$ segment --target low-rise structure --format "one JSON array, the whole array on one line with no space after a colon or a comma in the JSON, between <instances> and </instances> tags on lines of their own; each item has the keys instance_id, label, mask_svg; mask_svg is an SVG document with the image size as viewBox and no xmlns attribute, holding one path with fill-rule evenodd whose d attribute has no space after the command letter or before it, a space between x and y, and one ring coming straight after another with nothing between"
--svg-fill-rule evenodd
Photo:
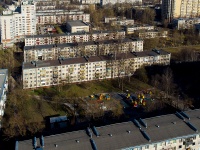
<instances>
[{"instance_id":1,"label":"low-rise structure","mask_svg":"<svg viewBox=\"0 0 200 150\"><path fill-rule=\"evenodd\" d=\"M65 150L66 148L75 150L79 150L83 148L83 147L88 150L94 150L94 148L100 150L143 150L147 149L152 150L188 150L192 149L194 150L198 150L200 146L200 137L199 133L200 127L200 109L190 110L182 112L178 112L174 114L165 115L142 119L135 119L131 121L120 123L113 124L99 127L92 126L86 130L82 130L55 135L42 138L43 142L39 142L35 146L39 147L43 150L43 147L45 147L44 149L52 150L56 149L56 146L60 150ZM32 139L28 140L16 142L17 149L20 150L29 149L33 149ZM38 140L34 141L39 141L39 137ZM89 133L85 132L88 131Z\"/></svg>"},{"instance_id":2,"label":"low-rise structure","mask_svg":"<svg viewBox=\"0 0 200 150\"><path fill-rule=\"evenodd\" d=\"M172 21L172 25L174 29L175 28L179 30L182 29L193 29L194 28L194 24L196 24L200 23L200 18L181 18L177 19L173 19Z\"/></svg>"},{"instance_id":3,"label":"low-rise structure","mask_svg":"<svg viewBox=\"0 0 200 150\"><path fill-rule=\"evenodd\" d=\"M38 25L47 24L59 24L66 23L66 21L75 20L80 20L84 22L90 22L90 14L87 14L82 11L76 10L66 10L58 9L55 9L51 10L43 10L37 11L36 15L37 23Z\"/></svg>"},{"instance_id":4,"label":"low-rise structure","mask_svg":"<svg viewBox=\"0 0 200 150\"><path fill-rule=\"evenodd\" d=\"M23 88L25 89L41 87L56 85L60 84L81 82L95 80L107 79L132 75L137 69L144 65L151 65L156 64L169 65L170 61L171 54L162 50L154 50L150 51L136 52L116 54L111 54L100 56L89 56L91 57L86 56L77 58L70 58L66 59L60 58L58 60L40 61L25 62L22 67L23 81Z\"/></svg>"},{"instance_id":5,"label":"low-rise structure","mask_svg":"<svg viewBox=\"0 0 200 150\"><path fill-rule=\"evenodd\" d=\"M101 41L97 42L93 41L82 43L69 43L44 45L29 46L25 46L24 49L24 62L28 62L42 60L54 60L60 58L70 58L79 57L87 55L88 56L107 55L107 54L116 52L119 53L131 52L136 51L136 52L141 51L143 51L143 40L137 39L130 39L124 38L126 39L116 40L111 40Z\"/></svg>"},{"instance_id":6,"label":"low-rise structure","mask_svg":"<svg viewBox=\"0 0 200 150\"><path fill-rule=\"evenodd\" d=\"M80 3L85 4L98 4L103 5L112 4L113 5L117 3L123 3L138 4L142 4L142 0L78 0Z\"/></svg>"},{"instance_id":7,"label":"low-rise structure","mask_svg":"<svg viewBox=\"0 0 200 150\"><path fill-rule=\"evenodd\" d=\"M137 35L139 38L144 39L146 38L147 39L159 37L163 37L164 38L168 37L168 31L156 30L146 30L148 31L144 30L145 31L139 31L134 34Z\"/></svg>"},{"instance_id":8,"label":"low-rise structure","mask_svg":"<svg viewBox=\"0 0 200 150\"><path fill-rule=\"evenodd\" d=\"M82 21L77 20L75 21L67 21L66 27L68 32L73 33L82 33L89 32L90 29L88 24Z\"/></svg>"},{"instance_id":9,"label":"low-rise structure","mask_svg":"<svg viewBox=\"0 0 200 150\"><path fill-rule=\"evenodd\" d=\"M126 25L125 30L127 34L132 34L136 32L134 31L143 30L154 30L155 29L154 26L150 25L142 25L136 24L132 26L127 26Z\"/></svg>"},{"instance_id":10,"label":"low-rise structure","mask_svg":"<svg viewBox=\"0 0 200 150\"><path fill-rule=\"evenodd\" d=\"M4 114L5 104L6 104L7 94L6 96L8 89L8 70L6 69L0 69L0 129L1 127L1 121Z\"/></svg>"},{"instance_id":11,"label":"low-rise structure","mask_svg":"<svg viewBox=\"0 0 200 150\"><path fill-rule=\"evenodd\" d=\"M105 17L104 20L105 23L110 23L112 27L113 26L118 25L123 26L134 25L134 20L132 19L126 19L126 17L121 18L117 17Z\"/></svg>"},{"instance_id":12,"label":"low-rise structure","mask_svg":"<svg viewBox=\"0 0 200 150\"><path fill-rule=\"evenodd\" d=\"M121 39L125 38L125 31L119 30L121 31L96 31L89 33L90 32L84 33L74 33L56 34L39 35L35 35L27 36L25 38L25 46L30 46L43 45L54 44L71 43L83 42L94 41L98 41L116 39Z\"/></svg>"}]
</instances>

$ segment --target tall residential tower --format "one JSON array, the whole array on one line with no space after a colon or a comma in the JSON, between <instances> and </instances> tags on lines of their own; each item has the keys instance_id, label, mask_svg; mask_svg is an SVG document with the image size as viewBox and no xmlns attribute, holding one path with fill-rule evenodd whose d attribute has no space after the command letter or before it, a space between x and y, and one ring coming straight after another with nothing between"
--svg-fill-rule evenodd
<instances>
[{"instance_id":1,"label":"tall residential tower","mask_svg":"<svg viewBox=\"0 0 200 150\"><path fill-rule=\"evenodd\" d=\"M3 11L3 13L0 17L1 38L1 43L2 43L4 48L8 47L13 45L14 42L16 42L22 38L26 35L31 35L36 34L36 13L35 4L31 1L21 1L21 5L20 8L16 8L15 10L11 10L7 9L6 11Z\"/></svg>"},{"instance_id":2,"label":"tall residential tower","mask_svg":"<svg viewBox=\"0 0 200 150\"><path fill-rule=\"evenodd\" d=\"M198 0L162 0L162 17L163 21L166 20L169 22L170 22L175 18L192 18L200 16L200 1Z\"/></svg>"}]
</instances>

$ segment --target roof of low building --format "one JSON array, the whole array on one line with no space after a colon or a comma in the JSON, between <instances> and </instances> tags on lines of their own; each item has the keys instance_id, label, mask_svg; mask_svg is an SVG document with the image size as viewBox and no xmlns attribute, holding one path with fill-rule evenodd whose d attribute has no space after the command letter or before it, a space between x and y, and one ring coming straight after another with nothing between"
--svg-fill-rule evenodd
<instances>
[{"instance_id":1,"label":"roof of low building","mask_svg":"<svg viewBox=\"0 0 200 150\"><path fill-rule=\"evenodd\" d=\"M80 26L89 26L89 25L82 21L78 20L74 20L72 21L67 21L67 25L72 26L70 27L74 27L77 26L75 27Z\"/></svg>"},{"instance_id":2,"label":"roof of low building","mask_svg":"<svg viewBox=\"0 0 200 150\"><path fill-rule=\"evenodd\" d=\"M58 66L63 65L76 64L80 64L90 62L95 62L111 60L119 60L132 58L141 57L154 56L165 55L169 54L169 53L163 50L155 50L153 51L149 51L133 52L113 54L108 55L94 56L87 57L71 58L66 58L59 60L52 60L40 61L24 62L23 65L23 69L29 69L37 67L45 67Z\"/></svg>"},{"instance_id":3,"label":"roof of low building","mask_svg":"<svg viewBox=\"0 0 200 150\"><path fill-rule=\"evenodd\" d=\"M6 79L8 75L8 69L0 69L0 100L3 93L4 85L6 81Z\"/></svg>"},{"instance_id":4,"label":"roof of low building","mask_svg":"<svg viewBox=\"0 0 200 150\"><path fill-rule=\"evenodd\" d=\"M142 125L141 120L140 122L138 118L138 122L141 128L138 128L134 122L134 121L113 124L111 125L96 127L96 131L100 134L97 137L94 130L90 130L92 137L89 137L86 130L82 130L73 132L69 132L52 136L48 136L44 137L45 149L51 150L55 150L55 144L57 144L59 150L71 149L75 150L82 149L86 149L88 150L93 149L90 139L92 138L98 150L107 150L107 149L111 150L120 149L139 146L142 145L147 145L164 141L169 140L174 140L196 135L199 135L200 125L200 120L199 118L200 114L200 110L199 109L195 110L191 110L183 112L190 118L185 117L181 112L183 118L178 117L177 113L175 114L171 114L160 116L150 118L142 119L145 124L146 122L147 128ZM19 150L32 149L32 140L19 141ZM195 132L194 128L198 129ZM187 125L189 121L190 125Z\"/></svg>"}]
</instances>

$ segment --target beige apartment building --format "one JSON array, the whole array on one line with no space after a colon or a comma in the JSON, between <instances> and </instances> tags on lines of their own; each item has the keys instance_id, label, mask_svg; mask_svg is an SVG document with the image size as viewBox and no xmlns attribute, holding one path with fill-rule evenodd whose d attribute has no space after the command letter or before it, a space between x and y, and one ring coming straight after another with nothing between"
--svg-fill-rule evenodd
<instances>
[{"instance_id":1,"label":"beige apartment building","mask_svg":"<svg viewBox=\"0 0 200 150\"><path fill-rule=\"evenodd\" d=\"M83 11L75 10L66 10L58 9L55 9L51 10L43 10L37 11L36 15L37 23L38 25L47 24L59 24L66 23L66 21L73 20L80 20L84 22L90 22L90 14L84 13Z\"/></svg>"},{"instance_id":2,"label":"beige apartment building","mask_svg":"<svg viewBox=\"0 0 200 150\"><path fill-rule=\"evenodd\" d=\"M143 39L147 39L160 37L164 38L168 37L168 31L164 31L154 30L147 30L140 32L136 32L136 34L139 38Z\"/></svg>"},{"instance_id":3,"label":"beige apartment building","mask_svg":"<svg viewBox=\"0 0 200 150\"><path fill-rule=\"evenodd\" d=\"M198 17L200 14L200 1L198 0L162 0L162 18L164 22L165 19L170 22L174 19L177 18L191 18Z\"/></svg>"},{"instance_id":4,"label":"beige apartment building","mask_svg":"<svg viewBox=\"0 0 200 150\"><path fill-rule=\"evenodd\" d=\"M143 30L153 30L156 28L154 26L146 24L135 24L131 26L127 26L126 25L125 30L127 34L132 34L136 32L136 31Z\"/></svg>"},{"instance_id":5,"label":"beige apartment building","mask_svg":"<svg viewBox=\"0 0 200 150\"><path fill-rule=\"evenodd\" d=\"M72 58L76 57L89 56L106 55L112 53L123 53L137 51L135 52L142 51L143 51L143 40L139 39L132 39L124 38L126 39L118 40L112 40L100 41L98 42L92 41L81 43L69 43L44 45L30 46L25 46L24 49L24 62L28 62L42 60L54 60L60 58Z\"/></svg>"},{"instance_id":6,"label":"beige apartment building","mask_svg":"<svg viewBox=\"0 0 200 150\"><path fill-rule=\"evenodd\" d=\"M22 68L23 89L42 87L70 83L83 82L87 81L96 80L106 79L119 77L128 76L132 75L137 69L144 65L155 65L153 64L169 65L170 61L171 54L162 50L154 50L150 51L136 52L117 54L112 54L100 56L92 56L88 57L88 56L76 58L60 59L56 60L40 61L24 62Z\"/></svg>"},{"instance_id":7,"label":"beige apartment building","mask_svg":"<svg viewBox=\"0 0 200 150\"><path fill-rule=\"evenodd\" d=\"M71 43L83 42L94 41L98 41L116 39L121 39L125 38L125 31L119 30L121 31L95 31L91 33L71 33L61 34L43 35L36 35L26 36L25 39L25 46L29 46L44 45L54 44Z\"/></svg>"},{"instance_id":8,"label":"beige apartment building","mask_svg":"<svg viewBox=\"0 0 200 150\"><path fill-rule=\"evenodd\" d=\"M67 21L66 26L68 32L73 33L83 33L91 31L90 30L90 29L88 24L82 21L78 20L74 21Z\"/></svg>"}]
</instances>

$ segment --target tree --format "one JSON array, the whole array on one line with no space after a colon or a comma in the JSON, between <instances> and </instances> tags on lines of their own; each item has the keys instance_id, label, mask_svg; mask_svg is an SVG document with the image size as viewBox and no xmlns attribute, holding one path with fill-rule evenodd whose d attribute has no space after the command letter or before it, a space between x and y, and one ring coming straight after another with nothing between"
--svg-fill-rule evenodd
<instances>
[{"instance_id":1,"label":"tree","mask_svg":"<svg viewBox=\"0 0 200 150\"><path fill-rule=\"evenodd\" d=\"M144 66L142 66L142 67L136 70L135 75L138 79L146 83L149 81L149 78L148 78L146 70Z\"/></svg>"},{"instance_id":2,"label":"tree","mask_svg":"<svg viewBox=\"0 0 200 150\"><path fill-rule=\"evenodd\" d=\"M173 82L173 73L171 69L169 68L167 68L164 72L162 76L161 77L161 86L162 88L165 93L167 100L171 94L172 94L174 85Z\"/></svg>"},{"instance_id":3,"label":"tree","mask_svg":"<svg viewBox=\"0 0 200 150\"><path fill-rule=\"evenodd\" d=\"M193 50L185 48L181 49L181 51L179 53L179 57L181 61L197 61L198 60L198 56L199 54Z\"/></svg>"}]
</instances>

